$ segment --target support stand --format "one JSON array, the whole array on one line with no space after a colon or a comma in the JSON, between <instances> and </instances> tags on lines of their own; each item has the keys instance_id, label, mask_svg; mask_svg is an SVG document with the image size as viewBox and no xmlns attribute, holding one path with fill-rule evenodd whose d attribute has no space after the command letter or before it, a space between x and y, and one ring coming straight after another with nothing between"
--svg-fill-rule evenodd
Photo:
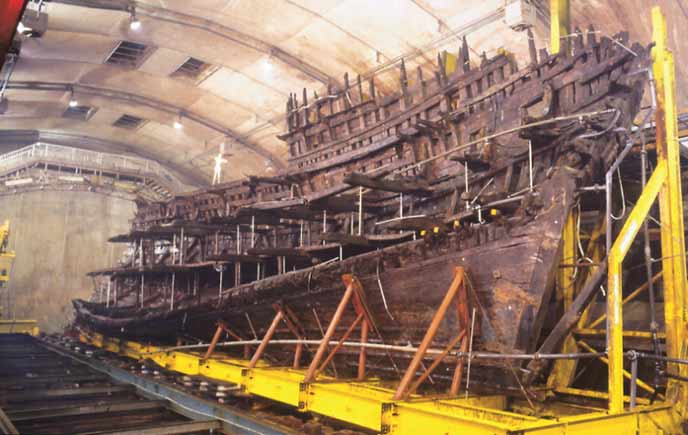
<instances>
[{"instance_id":1,"label":"support stand","mask_svg":"<svg viewBox=\"0 0 688 435\"><path fill-rule=\"evenodd\" d=\"M406 400L409 395L414 393L424 380L429 377L432 372L459 342L461 342L461 351L465 352L468 344L470 323L468 300L464 279L464 268L456 267L452 283L430 324L422 341L399 385L394 396L394 400ZM450 305L456 297L457 316L459 323L459 333L450 342L441 353L436 356L432 363L416 381L412 382L448 310ZM451 386L450 393L454 395L458 394L460 382L463 374L463 361L459 359L456 366Z\"/></svg>"},{"instance_id":2,"label":"support stand","mask_svg":"<svg viewBox=\"0 0 688 435\"><path fill-rule=\"evenodd\" d=\"M375 327L371 316L366 307L363 290L359 280L352 275L348 274L342 276L346 289L311 363L308 369L303 382L308 383L315 381L317 377L332 361L337 353L359 324L361 324L361 342L367 342L368 333L371 327ZM340 323L345 311L352 299L355 311L357 316L353 322L342 336L334 347L325 358L325 354L337 328ZM366 358L365 349L361 348L359 355L358 380L362 380L365 376L365 370Z\"/></svg>"}]
</instances>

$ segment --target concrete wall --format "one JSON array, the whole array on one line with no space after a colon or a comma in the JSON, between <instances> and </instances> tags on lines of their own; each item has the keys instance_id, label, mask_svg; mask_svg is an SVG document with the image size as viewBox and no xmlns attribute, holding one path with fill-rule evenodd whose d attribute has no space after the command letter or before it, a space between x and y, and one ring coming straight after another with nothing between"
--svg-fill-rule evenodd
<instances>
[{"instance_id":1,"label":"concrete wall","mask_svg":"<svg viewBox=\"0 0 688 435\"><path fill-rule=\"evenodd\" d=\"M131 201L95 193L71 191L39 191L0 197L0 220L11 219L10 249L16 250L16 257L9 285L13 299L13 307L16 318L38 319L41 331L52 332L59 331L71 321L73 310L70 300L74 298L88 298L93 290L93 283L86 273L92 270L110 266L119 256L122 246L107 243L107 238L127 231L135 210L135 204Z\"/></svg>"}]
</instances>

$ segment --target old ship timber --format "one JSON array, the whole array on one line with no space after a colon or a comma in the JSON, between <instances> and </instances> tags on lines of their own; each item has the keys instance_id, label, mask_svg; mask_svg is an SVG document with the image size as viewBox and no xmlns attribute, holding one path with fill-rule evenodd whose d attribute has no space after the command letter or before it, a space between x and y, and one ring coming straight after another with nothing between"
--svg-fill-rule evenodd
<instances>
[{"instance_id":1,"label":"old ship timber","mask_svg":"<svg viewBox=\"0 0 688 435\"><path fill-rule=\"evenodd\" d=\"M628 139L628 132L640 106L647 75L637 73L649 65L649 48L629 43L627 33L598 39L593 29L564 41L564 48L556 56L536 48L530 34L529 65L519 70L513 55L505 52L471 61L465 38L457 56L439 55L432 78L400 65L399 90L381 97L374 82L344 78L344 86L329 88L325 96L292 95L286 103L287 132L280 137L289 146L289 168L271 177L255 177L219 185L177 197L165 203L140 204L131 232L110 241L129 243L132 254L124 265L91 273L107 282L107 297L74 301L77 326L111 335L164 344L206 343L221 328L236 340L260 340L267 335L273 341L267 349L253 346L226 347L226 352L266 358L279 365L306 366L318 357L314 340L360 337L387 346L368 350L367 371L384 379L399 379L413 354L394 351L401 346L420 346L440 305L445 311L429 340L438 348L465 350L470 336L473 350L512 354L534 352L550 327L555 276L560 264L560 241L567 216L577 202L578 188L600 182ZM476 388L514 390L528 378L509 361L475 361L471 379ZM358 348L344 346L331 361L339 377L354 376L361 360ZM447 354L437 362L432 389L462 377L457 358ZM453 290L458 279L463 281L458 308L446 310L447 289ZM355 309L347 309L343 298L352 302Z\"/></svg>"}]
</instances>

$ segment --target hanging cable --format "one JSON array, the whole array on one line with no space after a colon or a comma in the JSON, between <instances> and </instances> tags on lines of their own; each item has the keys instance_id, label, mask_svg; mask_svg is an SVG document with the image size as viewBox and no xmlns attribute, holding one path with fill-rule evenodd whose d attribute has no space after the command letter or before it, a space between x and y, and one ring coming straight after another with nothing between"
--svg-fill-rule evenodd
<instances>
[{"instance_id":1,"label":"hanging cable","mask_svg":"<svg viewBox=\"0 0 688 435\"><path fill-rule=\"evenodd\" d=\"M377 280L381 296L386 313L387 313L391 320L395 321L394 317L389 310L384 291L382 285L379 271L380 267L380 260L378 259L376 270L376 272Z\"/></svg>"},{"instance_id":2,"label":"hanging cable","mask_svg":"<svg viewBox=\"0 0 688 435\"><path fill-rule=\"evenodd\" d=\"M626 206L625 195L622 181L620 173L620 170L617 166L617 174L619 182L619 189L622 201L622 206L621 215L616 217L610 209L610 217L614 220L618 220L616 221L623 219L626 213Z\"/></svg>"}]
</instances>

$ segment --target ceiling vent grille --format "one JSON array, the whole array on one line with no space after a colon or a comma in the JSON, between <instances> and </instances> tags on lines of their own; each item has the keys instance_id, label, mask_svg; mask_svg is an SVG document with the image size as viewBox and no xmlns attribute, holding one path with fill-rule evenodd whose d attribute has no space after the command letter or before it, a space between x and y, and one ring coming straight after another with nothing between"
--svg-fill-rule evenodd
<instances>
[{"instance_id":1,"label":"ceiling vent grille","mask_svg":"<svg viewBox=\"0 0 688 435\"><path fill-rule=\"evenodd\" d=\"M129 41L120 41L116 48L112 52L106 60L105 63L124 67L135 68L142 62L146 53L147 46L145 45Z\"/></svg>"},{"instance_id":2,"label":"ceiling vent grille","mask_svg":"<svg viewBox=\"0 0 688 435\"><path fill-rule=\"evenodd\" d=\"M133 130L138 129L146 121L143 119L135 116L124 114L113 123L113 126Z\"/></svg>"},{"instance_id":3,"label":"ceiling vent grille","mask_svg":"<svg viewBox=\"0 0 688 435\"><path fill-rule=\"evenodd\" d=\"M92 117L96 110L96 109L90 106L77 106L73 107L68 107L63 114L63 117L82 121L86 121Z\"/></svg>"},{"instance_id":4,"label":"ceiling vent grille","mask_svg":"<svg viewBox=\"0 0 688 435\"><path fill-rule=\"evenodd\" d=\"M172 73L172 76L179 77L184 77L192 79L197 79L207 70L210 65L198 59L191 57L189 57L184 63L180 65L178 69Z\"/></svg>"}]
</instances>

